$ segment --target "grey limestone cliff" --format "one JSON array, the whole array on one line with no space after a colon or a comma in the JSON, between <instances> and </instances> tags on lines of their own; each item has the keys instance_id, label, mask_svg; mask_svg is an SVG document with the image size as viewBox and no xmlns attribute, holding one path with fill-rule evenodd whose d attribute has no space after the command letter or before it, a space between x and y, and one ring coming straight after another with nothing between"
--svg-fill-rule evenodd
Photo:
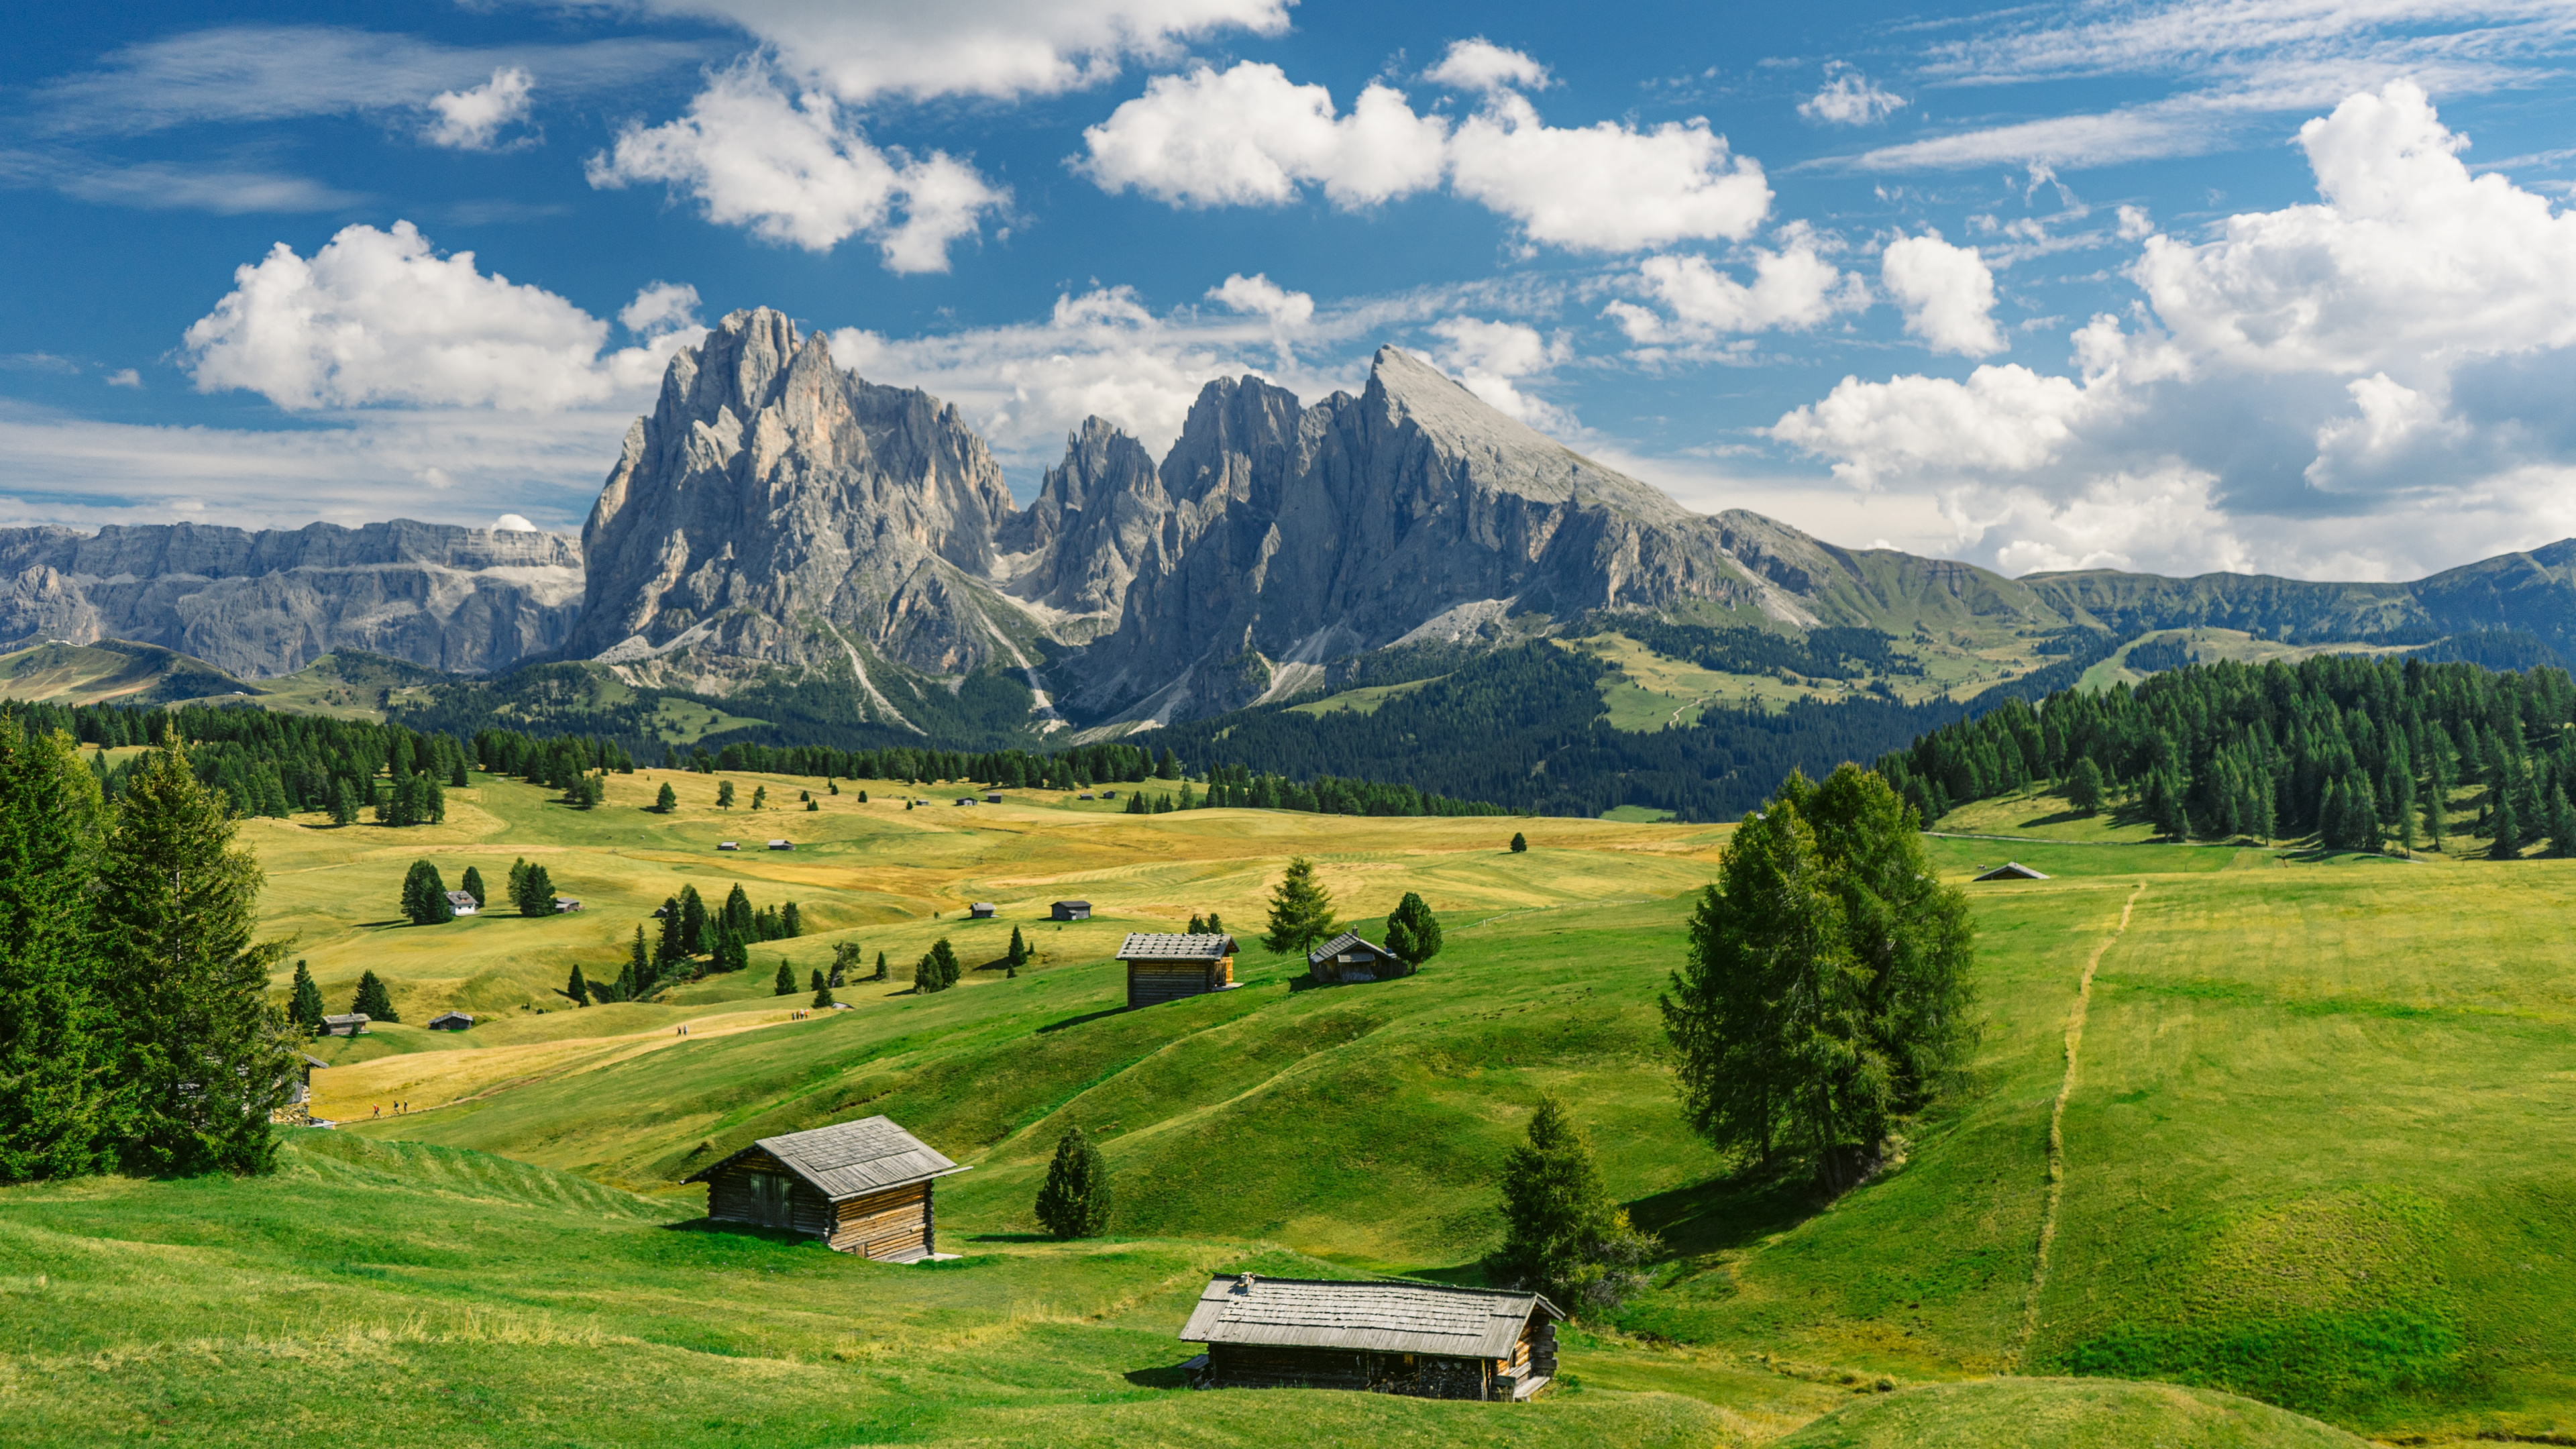
<instances>
[{"instance_id":1,"label":"grey limestone cliff","mask_svg":"<svg viewBox=\"0 0 2576 1449\"><path fill-rule=\"evenodd\" d=\"M58 528L0 530L0 637L9 647L48 640L88 643L111 638L169 647L246 678L290 674L337 648L362 649L453 672L484 672L554 648L566 638L580 606L582 572L580 550L568 539L540 532L505 532L398 520L354 528L319 523L299 529L254 531L196 524L109 526L93 536Z\"/></svg>"}]
</instances>

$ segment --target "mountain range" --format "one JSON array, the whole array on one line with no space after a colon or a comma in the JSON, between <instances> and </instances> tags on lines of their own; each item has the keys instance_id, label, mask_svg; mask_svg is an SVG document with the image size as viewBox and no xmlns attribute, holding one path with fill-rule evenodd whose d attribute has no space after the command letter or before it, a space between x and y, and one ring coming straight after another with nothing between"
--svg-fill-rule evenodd
<instances>
[{"instance_id":1,"label":"mountain range","mask_svg":"<svg viewBox=\"0 0 2576 1449\"><path fill-rule=\"evenodd\" d=\"M1083 423L1027 508L1016 507L990 450L950 403L859 378L776 310L737 311L670 361L654 411L632 426L579 539L411 523L256 532L199 525L0 530L0 642L128 640L178 650L247 680L288 674L335 650L363 650L458 674L536 662L593 661L627 682L711 696L794 685L839 693L854 722L919 733L969 681L1015 681L1031 728L1168 724L1300 696L1370 675L1387 680L1600 620L1637 616L1794 636L1824 627L1878 630L1915 655L1991 660L2077 634L2112 640L2175 627L2224 628L2278 641L2424 644L2467 631L2514 630L2576 655L2576 539L2407 583L2329 583L2221 573L2183 580L2100 570L2009 578L1959 562L1836 546L1749 511L1701 515L1500 413L1420 358L1383 347L1363 389L1310 403L1254 375L1208 382L1163 457L1097 417Z\"/></svg>"}]
</instances>

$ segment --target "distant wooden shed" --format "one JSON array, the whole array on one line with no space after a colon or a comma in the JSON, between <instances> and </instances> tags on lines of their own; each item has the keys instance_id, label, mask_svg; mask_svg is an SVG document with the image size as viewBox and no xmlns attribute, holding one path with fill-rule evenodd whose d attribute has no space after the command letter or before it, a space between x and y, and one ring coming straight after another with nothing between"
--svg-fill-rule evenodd
<instances>
[{"instance_id":1,"label":"distant wooden shed","mask_svg":"<svg viewBox=\"0 0 2576 1449\"><path fill-rule=\"evenodd\" d=\"M1565 1315L1537 1292L1476 1289L1415 1282L1354 1282L1261 1278L1245 1274L1212 1278L1178 1337L1207 1346L1205 1358L1193 1365L1193 1385L1210 1388L1312 1387L1499 1402L1525 1401L1543 1390L1557 1373L1555 1326Z\"/></svg>"},{"instance_id":2,"label":"distant wooden shed","mask_svg":"<svg viewBox=\"0 0 2576 1449\"><path fill-rule=\"evenodd\" d=\"M1380 981L1408 974L1410 967L1390 951L1366 940L1354 932L1345 932L1309 951L1310 973L1317 982L1328 984Z\"/></svg>"},{"instance_id":3,"label":"distant wooden shed","mask_svg":"<svg viewBox=\"0 0 2576 1449\"><path fill-rule=\"evenodd\" d=\"M1059 900L1051 904L1051 918L1056 921L1078 921L1091 919L1092 904L1084 900Z\"/></svg>"},{"instance_id":4,"label":"distant wooden shed","mask_svg":"<svg viewBox=\"0 0 2576 1449\"><path fill-rule=\"evenodd\" d=\"M366 1032L371 1019L366 1013L348 1013L344 1014L327 1015L322 1018L324 1035L352 1037Z\"/></svg>"},{"instance_id":5,"label":"distant wooden shed","mask_svg":"<svg viewBox=\"0 0 2576 1449\"><path fill-rule=\"evenodd\" d=\"M451 891L445 893L454 915L460 917L472 916L478 914L481 904L469 893L462 891Z\"/></svg>"},{"instance_id":6,"label":"distant wooden shed","mask_svg":"<svg viewBox=\"0 0 2576 1449\"><path fill-rule=\"evenodd\" d=\"M767 842L766 848L773 851L791 851L795 848L793 842L785 839L772 839Z\"/></svg>"},{"instance_id":7,"label":"distant wooden shed","mask_svg":"<svg viewBox=\"0 0 2576 1449\"><path fill-rule=\"evenodd\" d=\"M1127 969L1127 1005L1132 1008L1233 988L1233 959L1238 947L1234 938L1224 934L1180 934L1130 933L1117 956Z\"/></svg>"},{"instance_id":8,"label":"distant wooden shed","mask_svg":"<svg viewBox=\"0 0 2576 1449\"><path fill-rule=\"evenodd\" d=\"M1004 796L998 792L986 794L983 798L986 804L999 804L1004 803Z\"/></svg>"},{"instance_id":9,"label":"distant wooden shed","mask_svg":"<svg viewBox=\"0 0 2576 1449\"><path fill-rule=\"evenodd\" d=\"M434 1031L463 1031L471 1028L476 1020L471 1014L451 1010L434 1016L427 1022L427 1029Z\"/></svg>"},{"instance_id":10,"label":"distant wooden shed","mask_svg":"<svg viewBox=\"0 0 2576 1449\"><path fill-rule=\"evenodd\" d=\"M970 903L969 913L970 919L981 920L989 920L995 917L997 908L993 903L985 902Z\"/></svg>"},{"instance_id":11,"label":"distant wooden shed","mask_svg":"<svg viewBox=\"0 0 2576 1449\"><path fill-rule=\"evenodd\" d=\"M780 1229L821 1238L833 1249L884 1261L908 1263L935 1256L935 1208L932 1190L935 1179L971 1169L959 1166L882 1115L760 1140L686 1179L709 1184L709 1218Z\"/></svg>"},{"instance_id":12,"label":"distant wooden shed","mask_svg":"<svg viewBox=\"0 0 2576 1449\"><path fill-rule=\"evenodd\" d=\"M554 899L554 906L557 913L564 914L581 912L584 908L583 903L580 899L557 895Z\"/></svg>"},{"instance_id":13,"label":"distant wooden shed","mask_svg":"<svg viewBox=\"0 0 2576 1449\"><path fill-rule=\"evenodd\" d=\"M2005 864L1973 877L1977 881L2020 880L2048 880L2049 876L2016 861L2009 861Z\"/></svg>"}]
</instances>

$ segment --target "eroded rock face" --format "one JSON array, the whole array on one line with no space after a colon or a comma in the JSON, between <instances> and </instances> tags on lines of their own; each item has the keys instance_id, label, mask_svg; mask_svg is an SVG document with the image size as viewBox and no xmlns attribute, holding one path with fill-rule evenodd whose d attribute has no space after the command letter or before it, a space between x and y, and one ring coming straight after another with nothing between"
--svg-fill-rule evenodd
<instances>
[{"instance_id":1,"label":"eroded rock face","mask_svg":"<svg viewBox=\"0 0 2576 1449\"><path fill-rule=\"evenodd\" d=\"M351 529L322 523L295 530L254 531L194 524L107 527L94 536L63 529L0 529L0 638L9 648L54 638L81 644L114 637L178 650L245 678L286 675L339 648L363 649L454 672L486 672L553 649L566 638L581 605L582 571L578 546L554 534L473 529L398 520Z\"/></svg>"},{"instance_id":2,"label":"eroded rock face","mask_svg":"<svg viewBox=\"0 0 2576 1449\"><path fill-rule=\"evenodd\" d=\"M720 684L729 667L857 665L854 642L931 674L958 674L1010 653L1002 629L1029 626L983 582L997 563L996 537L1013 510L997 464L954 409L918 390L874 386L835 366L822 337L804 338L782 313L760 309L728 315L697 349L683 349L670 363L655 413L635 424L582 534L589 571L583 613L566 653L643 667L685 645L696 684Z\"/></svg>"}]
</instances>

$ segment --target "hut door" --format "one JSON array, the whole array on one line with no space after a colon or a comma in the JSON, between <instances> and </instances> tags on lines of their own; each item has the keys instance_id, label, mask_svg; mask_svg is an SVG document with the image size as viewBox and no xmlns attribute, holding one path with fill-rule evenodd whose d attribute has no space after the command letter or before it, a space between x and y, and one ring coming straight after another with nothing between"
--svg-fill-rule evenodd
<instances>
[{"instance_id":1,"label":"hut door","mask_svg":"<svg viewBox=\"0 0 2576 1449\"><path fill-rule=\"evenodd\" d=\"M792 1226L791 1183L784 1174L756 1172L749 1175L758 1222L764 1227L787 1228Z\"/></svg>"}]
</instances>

